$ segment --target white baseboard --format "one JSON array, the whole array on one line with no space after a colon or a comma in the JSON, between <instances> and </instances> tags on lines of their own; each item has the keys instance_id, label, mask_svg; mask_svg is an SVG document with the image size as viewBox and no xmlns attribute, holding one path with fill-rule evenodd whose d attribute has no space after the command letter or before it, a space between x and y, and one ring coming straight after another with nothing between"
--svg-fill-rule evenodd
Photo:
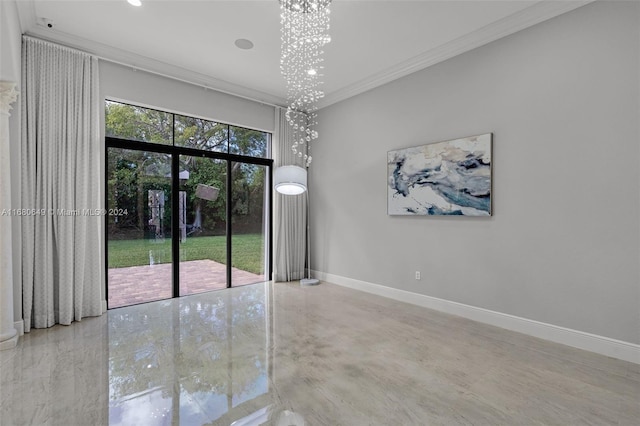
<instances>
[{"instance_id":1,"label":"white baseboard","mask_svg":"<svg viewBox=\"0 0 640 426\"><path fill-rule=\"evenodd\" d=\"M24 320L22 320L14 322L14 328L17 330L18 336L23 336L24 334Z\"/></svg>"},{"instance_id":2,"label":"white baseboard","mask_svg":"<svg viewBox=\"0 0 640 426\"><path fill-rule=\"evenodd\" d=\"M11 337L1 341L0 344L0 351L13 349L17 347L19 341L19 337L24 334L24 324L23 320L14 322L14 327L16 334Z\"/></svg>"},{"instance_id":3,"label":"white baseboard","mask_svg":"<svg viewBox=\"0 0 640 426\"><path fill-rule=\"evenodd\" d=\"M396 300L451 314L547 340L611 357L634 363L640 364L640 345L614 339L524 318L420 294L327 273L314 271L314 276L324 281L346 287L374 294Z\"/></svg>"},{"instance_id":4,"label":"white baseboard","mask_svg":"<svg viewBox=\"0 0 640 426\"><path fill-rule=\"evenodd\" d=\"M15 321L14 323L14 327L17 331L17 335L19 336L23 336L24 334L24 320L19 320L21 321ZM102 300L104 301L101 301L101 305L102 313L104 314L107 310L107 304L106 300Z\"/></svg>"}]
</instances>

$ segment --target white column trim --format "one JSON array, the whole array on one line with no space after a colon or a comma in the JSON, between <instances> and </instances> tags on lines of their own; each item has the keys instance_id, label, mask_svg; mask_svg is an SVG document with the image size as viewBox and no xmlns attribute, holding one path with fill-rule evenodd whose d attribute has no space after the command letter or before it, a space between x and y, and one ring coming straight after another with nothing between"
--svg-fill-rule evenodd
<instances>
[{"instance_id":1,"label":"white column trim","mask_svg":"<svg viewBox=\"0 0 640 426\"><path fill-rule=\"evenodd\" d=\"M7 114L7 118L10 114L10 111L12 108L11 104L16 100L19 93L17 89L17 83L13 82L4 81L0 81L0 113Z\"/></svg>"},{"instance_id":2,"label":"white column trim","mask_svg":"<svg viewBox=\"0 0 640 426\"><path fill-rule=\"evenodd\" d=\"M17 344L19 334L15 327L14 320L13 298L12 243L11 184L11 167L9 121L10 113L12 108L11 104L16 101L18 94L16 82L0 81L0 350L15 348Z\"/></svg>"}]
</instances>

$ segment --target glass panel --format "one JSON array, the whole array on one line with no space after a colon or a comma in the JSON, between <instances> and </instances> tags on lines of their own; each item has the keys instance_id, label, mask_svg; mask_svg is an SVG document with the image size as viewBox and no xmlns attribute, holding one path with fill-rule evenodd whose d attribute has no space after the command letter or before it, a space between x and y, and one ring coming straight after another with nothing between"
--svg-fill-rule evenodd
<instances>
[{"instance_id":1,"label":"glass panel","mask_svg":"<svg viewBox=\"0 0 640 426\"><path fill-rule=\"evenodd\" d=\"M107 236L108 242L108 307L112 308L163 299L172 297L171 200L171 155L114 148L108 148L107 185L108 200L107 204L108 214Z\"/></svg>"},{"instance_id":2,"label":"glass panel","mask_svg":"<svg viewBox=\"0 0 640 426\"><path fill-rule=\"evenodd\" d=\"M226 268L226 184L226 161L207 158L181 155L180 160L180 230L180 295L193 294L227 287Z\"/></svg>"},{"instance_id":3,"label":"glass panel","mask_svg":"<svg viewBox=\"0 0 640 426\"><path fill-rule=\"evenodd\" d=\"M232 206L232 228L233 232L232 241L232 286L236 286L265 281L266 262L265 247L267 237L266 226L267 222L266 211L267 202L266 175L268 168L264 166L237 162L232 164L232 175L233 189L231 198Z\"/></svg>"},{"instance_id":4,"label":"glass panel","mask_svg":"<svg viewBox=\"0 0 640 426\"><path fill-rule=\"evenodd\" d=\"M172 114L166 112L110 101L105 101L105 133L107 137L115 137L124 139L168 145L172 145L173 131L173 121Z\"/></svg>"},{"instance_id":5,"label":"glass panel","mask_svg":"<svg viewBox=\"0 0 640 426\"><path fill-rule=\"evenodd\" d=\"M230 136L229 147L230 153L261 158L267 158L270 151L270 134L268 133L234 126L230 126Z\"/></svg>"},{"instance_id":6,"label":"glass panel","mask_svg":"<svg viewBox=\"0 0 640 426\"><path fill-rule=\"evenodd\" d=\"M172 297L172 235L180 240L180 276L179 295L193 294L226 286L231 278L232 286L267 281L267 206L269 190L266 186L267 166L234 163L232 169L233 192L227 196L227 160L183 155L179 157L180 169L179 188L171 188L171 156L183 152L182 147L220 153L266 158L270 155L271 134L263 132L111 101L105 101L106 136L135 141L174 145L167 149L172 155L108 147L107 187L109 215L107 233L108 249L109 308ZM227 198L231 203L234 231L232 253L227 253ZM179 229L171 229L171 214L178 214ZM172 189L180 207L172 213ZM227 259L233 257L231 277L227 277Z\"/></svg>"},{"instance_id":7,"label":"glass panel","mask_svg":"<svg viewBox=\"0 0 640 426\"><path fill-rule=\"evenodd\" d=\"M228 150L227 142L228 138L228 125L186 116L175 115L175 145L189 148L226 153Z\"/></svg>"}]
</instances>

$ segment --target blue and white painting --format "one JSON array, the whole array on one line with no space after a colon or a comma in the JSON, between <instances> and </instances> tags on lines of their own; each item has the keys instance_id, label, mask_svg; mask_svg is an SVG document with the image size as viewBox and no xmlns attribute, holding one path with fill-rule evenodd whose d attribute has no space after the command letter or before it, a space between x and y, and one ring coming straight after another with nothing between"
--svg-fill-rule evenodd
<instances>
[{"instance_id":1,"label":"blue and white painting","mask_svg":"<svg viewBox=\"0 0 640 426\"><path fill-rule=\"evenodd\" d=\"M491 216L491 183L492 133L485 134L388 152L388 215L440 215Z\"/></svg>"}]
</instances>

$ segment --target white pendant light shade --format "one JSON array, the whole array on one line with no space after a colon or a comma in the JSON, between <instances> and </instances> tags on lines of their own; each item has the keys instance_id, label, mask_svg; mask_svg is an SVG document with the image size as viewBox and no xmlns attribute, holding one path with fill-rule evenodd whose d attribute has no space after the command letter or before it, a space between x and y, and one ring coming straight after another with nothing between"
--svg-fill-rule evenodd
<instances>
[{"instance_id":1,"label":"white pendant light shade","mask_svg":"<svg viewBox=\"0 0 640 426\"><path fill-rule=\"evenodd\" d=\"M274 183L275 190L286 195L296 195L301 194L307 190L307 170L301 167L292 165L288 166L281 166L275 170Z\"/></svg>"}]
</instances>

